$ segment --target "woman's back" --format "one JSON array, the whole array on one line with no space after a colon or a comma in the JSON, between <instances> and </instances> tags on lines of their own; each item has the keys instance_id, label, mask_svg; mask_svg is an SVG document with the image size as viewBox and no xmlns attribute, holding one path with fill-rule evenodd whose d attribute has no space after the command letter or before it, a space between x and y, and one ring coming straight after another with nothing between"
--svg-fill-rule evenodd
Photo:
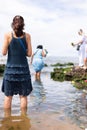
<instances>
[{"instance_id":1,"label":"woman's back","mask_svg":"<svg viewBox=\"0 0 87 130\"><path fill-rule=\"evenodd\" d=\"M37 49L35 53L34 54L34 58L38 58L42 59L42 49Z\"/></svg>"},{"instance_id":2,"label":"woman's back","mask_svg":"<svg viewBox=\"0 0 87 130\"><path fill-rule=\"evenodd\" d=\"M25 51L22 46L18 38L12 37L12 39L9 45L8 50L8 57L7 64L12 64L17 65L22 64L20 65L25 64L26 64L27 60L26 62L27 58L26 60L26 55ZM26 44L26 40L24 36L23 38L20 39L23 43L25 47L26 48L27 48Z\"/></svg>"}]
</instances>

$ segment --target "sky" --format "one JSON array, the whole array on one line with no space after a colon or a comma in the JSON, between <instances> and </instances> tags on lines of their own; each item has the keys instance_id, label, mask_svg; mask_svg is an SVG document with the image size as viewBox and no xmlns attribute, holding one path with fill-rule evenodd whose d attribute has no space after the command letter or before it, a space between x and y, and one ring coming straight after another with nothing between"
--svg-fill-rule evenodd
<instances>
[{"instance_id":1,"label":"sky","mask_svg":"<svg viewBox=\"0 0 87 130\"><path fill-rule=\"evenodd\" d=\"M36 48L39 44L43 45L44 48L48 50L48 54L54 56L76 56L78 55L76 49L71 46L71 42L78 42L80 38L80 36L78 36L78 31L81 27L83 29L86 34L87 30L87 0L0 0L0 54L1 52L4 36L4 34L10 31L12 31L11 24L14 16L16 15L20 15L24 17L25 23L25 30L23 30L31 35L31 38L32 48L34 52Z\"/></svg>"}]
</instances>

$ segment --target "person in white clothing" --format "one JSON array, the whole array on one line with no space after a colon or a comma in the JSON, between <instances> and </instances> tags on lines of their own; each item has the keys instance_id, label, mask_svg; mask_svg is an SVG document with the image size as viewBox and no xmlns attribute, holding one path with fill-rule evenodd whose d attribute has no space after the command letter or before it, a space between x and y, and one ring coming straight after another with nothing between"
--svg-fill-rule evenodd
<instances>
[{"instance_id":1,"label":"person in white clothing","mask_svg":"<svg viewBox=\"0 0 87 130\"><path fill-rule=\"evenodd\" d=\"M74 44L73 42L73 44L74 46L79 45L80 45L80 47L78 51L79 55L79 65L80 67L84 67L84 69L87 65L86 66L87 62L87 37L84 33L82 29L81 28L78 32L79 35L82 36L82 39L78 42Z\"/></svg>"}]
</instances>

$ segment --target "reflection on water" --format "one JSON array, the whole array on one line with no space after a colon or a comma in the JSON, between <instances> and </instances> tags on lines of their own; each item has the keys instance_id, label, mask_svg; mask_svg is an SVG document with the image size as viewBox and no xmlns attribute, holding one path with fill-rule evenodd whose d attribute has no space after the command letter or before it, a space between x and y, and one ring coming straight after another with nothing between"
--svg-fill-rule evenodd
<instances>
[{"instance_id":1,"label":"reflection on water","mask_svg":"<svg viewBox=\"0 0 87 130\"><path fill-rule=\"evenodd\" d=\"M4 119L0 121L0 130L29 130L31 126L30 125L30 121L28 117L18 116L11 116L7 118L4 118Z\"/></svg>"},{"instance_id":2,"label":"reflection on water","mask_svg":"<svg viewBox=\"0 0 87 130\"><path fill-rule=\"evenodd\" d=\"M81 91L78 93L77 94L75 100L71 101L71 103L67 108L67 113L71 118L74 122L76 122L79 126L83 126L84 128L87 127L87 93L85 93Z\"/></svg>"},{"instance_id":3,"label":"reflection on water","mask_svg":"<svg viewBox=\"0 0 87 130\"><path fill-rule=\"evenodd\" d=\"M44 101L46 94L45 90L43 86L43 84L41 80L35 80L33 83L33 91L31 95L31 97L33 100L31 101L35 102L33 103L39 105Z\"/></svg>"},{"instance_id":4,"label":"reflection on water","mask_svg":"<svg viewBox=\"0 0 87 130\"><path fill-rule=\"evenodd\" d=\"M33 85L38 86L43 86L43 84L41 80L35 80L33 83Z\"/></svg>"},{"instance_id":5,"label":"reflection on water","mask_svg":"<svg viewBox=\"0 0 87 130\"><path fill-rule=\"evenodd\" d=\"M10 113L11 115L10 109L9 109L5 111L6 118L5 116L0 122L0 130L30 130L31 125L30 124L30 120L26 115L24 116L25 115L15 116L11 116Z\"/></svg>"}]
</instances>

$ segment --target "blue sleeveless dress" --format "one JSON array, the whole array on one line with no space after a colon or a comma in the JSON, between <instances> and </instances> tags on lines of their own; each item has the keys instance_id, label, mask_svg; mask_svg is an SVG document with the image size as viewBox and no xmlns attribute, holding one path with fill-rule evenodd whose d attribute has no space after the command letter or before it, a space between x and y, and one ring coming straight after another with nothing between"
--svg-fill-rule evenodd
<instances>
[{"instance_id":1,"label":"blue sleeveless dress","mask_svg":"<svg viewBox=\"0 0 87 130\"><path fill-rule=\"evenodd\" d=\"M42 49L37 49L35 53L34 54L32 64L35 71L35 72L39 72L43 69L44 65L43 57L42 56Z\"/></svg>"},{"instance_id":2,"label":"blue sleeveless dress","mask_svg":"<svg viewBox=\"0 0 87 130\"><path fill-rule=\"evenodd\" d=\"M12 39L9 45L8 50L8 54L7 63L5 68L3 80L2 87L2 92L4 92L6 96L12 96L18 94L24 96L26 96L30 94L32 90L32 88L31 77L28 63L27 59L26 54L23 47L20 43L19 39L12 36ZM27 48L26 45L26 40L25 36L22 38L21 39L25 47Z\"/></svg>"}]
</instances>

